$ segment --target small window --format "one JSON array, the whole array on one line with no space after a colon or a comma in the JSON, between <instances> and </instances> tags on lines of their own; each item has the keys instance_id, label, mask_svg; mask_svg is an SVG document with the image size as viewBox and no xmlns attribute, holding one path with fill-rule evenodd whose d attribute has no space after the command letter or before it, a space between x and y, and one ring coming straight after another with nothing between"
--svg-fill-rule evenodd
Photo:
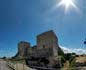
<instances>
[{"instance_id":1,"label":"small window","mask_svg":"<svg viewBox=\"0 0 86 70\"><path fill-rule=\"evenodd\" d=\"M43 45L43 48L45 48L45 45Z\"/></svg>"}]
</instances>

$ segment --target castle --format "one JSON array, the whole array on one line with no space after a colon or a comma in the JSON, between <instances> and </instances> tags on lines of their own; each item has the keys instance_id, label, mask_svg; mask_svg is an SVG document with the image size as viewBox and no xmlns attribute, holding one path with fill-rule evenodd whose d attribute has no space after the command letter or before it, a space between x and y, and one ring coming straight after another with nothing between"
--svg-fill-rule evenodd
<instances>
[{"instance_id":1,"label":"castle","mask_svg":"<svg viewBox=\"0 0 86 70\"><path fill-rule=\"evenodd\" d=\"M34 65L38 66L36 65L40 66L43 66L52 67L56 65L59 65L59 54L58 53L60 49L62 51L59 46L58 43L58 39L55 33L51 30L46 32L45 32L41 34L37 35L37 45L35 46L31 46L30 43L22 41L18 43L18 56L16 57L23 58L27 58L27 64L30 66L36 66ZM43 61L44 59L44 63Z\"/></svg>"}]
</instances>

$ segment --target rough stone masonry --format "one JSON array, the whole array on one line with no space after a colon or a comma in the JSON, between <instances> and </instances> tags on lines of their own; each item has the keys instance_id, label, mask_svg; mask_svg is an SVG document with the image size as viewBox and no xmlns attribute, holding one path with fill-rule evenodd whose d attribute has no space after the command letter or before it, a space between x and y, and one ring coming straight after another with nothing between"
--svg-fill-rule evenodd
<instances>
[{"instance_id":1,"label":"rough stone masonry","mask_svg":"<svg viewBox=\"0 0 86 70\"><path fill-rule=\"evenodd\" d=\"M19 42L18 45L18 56L16 57L21 58L29 58L27 60L27 64L31 66L43 66L52 67L56 65L57 63L59 66L59 60L58 49L59 51L58 39L55 33L51 30L46 32L45 32L38 35L37 34L37 38L36 42L37 40L37 45L33 46L30 45L30 43L23 41Z\"/></svg>"}]
</instances>

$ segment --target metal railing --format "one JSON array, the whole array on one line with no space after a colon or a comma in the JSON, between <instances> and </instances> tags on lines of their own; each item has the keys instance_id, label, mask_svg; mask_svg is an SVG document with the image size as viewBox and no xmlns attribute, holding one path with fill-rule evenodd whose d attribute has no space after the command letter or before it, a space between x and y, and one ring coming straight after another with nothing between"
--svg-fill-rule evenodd
<instances>
[{"instance_id":1,"label":"metal railing","mask_svg":"<svg viewBox=\"0 0 86 70\"><path fill-rule=\"evenodd\" d=\"M11 62L9 62L7 63L10 68L14 70L35 70L37 69L33 69L29 67L23 63L17 63L15 64Z\"/></svg>"},{"instance_id":2,"label":"metal railing","mask_svg":"<svg viewBox=\"0 0 86 70\"><path fill-rule=\"evenodd\" d=\"M14 62L11 62L11 61L7 61L7 63L9 67L12 68L13 70L86 70L86 66L83 67L75 67L73 68L72 67L70 68L69 66L68 68L62 68L62 67L61 68L46 68L46 67L39 67L39 66L34 66L32 65L32 66L26 66L26 64L23 61L22 63L19 63L19 60L13 60ZM34 69L31 69L31 68L34 68ZM31 67L31 68L28 67ZM17 61L18 61L18 62ZM15 62L15 63L14 63ZM0 67L1 68L1 67Z\"/></svg>"},{"instance_id":3,"label":"metal railing","mask_svg":"<svg viewBox=\"0 0 86 70\"><path fill-rule=\"evenodd\" d=\"M35 67L37 66L31 68L36 68L34 70L38 69L36 70L86 70L86 67L81 67L69 68L51 68L39 67ZM26 69L24 64L23 63L20 67L18 64L14 65L13 63L8 63L9 66L14 70L33 70L31 69L27 68L29 69ZM23 68L20 68L21 67Z\"/></svg>"},{"instance_id":4,"label":"metal railing","mask_svg":"<svg viewBox=\"0 0 86 70\"><path fill-rule=\"evenodd\" d=\"M23 64L17 63L15 64L11 62L8 62L8 66L14 70L25 70L25 65Z\"/></svg>"}]
</instances>

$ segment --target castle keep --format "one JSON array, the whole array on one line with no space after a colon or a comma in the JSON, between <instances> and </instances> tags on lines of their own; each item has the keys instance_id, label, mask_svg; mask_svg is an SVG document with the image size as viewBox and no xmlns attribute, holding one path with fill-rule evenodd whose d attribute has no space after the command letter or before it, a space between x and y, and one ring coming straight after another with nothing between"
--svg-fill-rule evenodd
<instances>
[{"instance_id":1,"label":"castle keep","mask_svg":"<svg viewBox=\"0 0 86 70\"><path fill-rule=\"evenodd\" d=\"M50 66L51 67L55 65L55 64L59 64L59 60L58 49L59 51L58 39L54 32L51 30L46 32L45 32L41 34L37 35L37 39L36 42L37 40L37 45L35 46L31 46L30 43L22 41L18 43L18 56L17 57L23 58L27 58L27 64L30 65L36 65L40 64L41 66L45 66L45 65L45 61L44 63L43 60L48 62L46 63L47 65L46 66L49 67Z\"/></svg>"}]
</instances>

